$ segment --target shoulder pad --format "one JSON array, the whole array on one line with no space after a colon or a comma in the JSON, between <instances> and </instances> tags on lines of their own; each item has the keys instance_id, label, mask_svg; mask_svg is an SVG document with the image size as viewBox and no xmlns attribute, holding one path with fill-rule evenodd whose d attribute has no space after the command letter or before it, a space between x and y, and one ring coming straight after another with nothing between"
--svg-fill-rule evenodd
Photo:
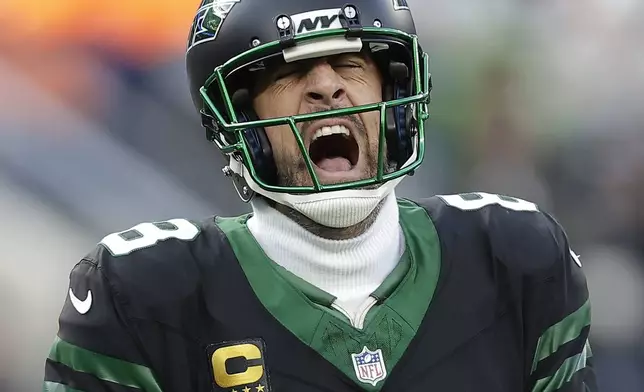
<instances>
[{"instance_id":1,"label":"shoulder pad","mask_svg":"<svg viewBox=\"0 0 644 392\"><path fill-rule=\"evenodd\" d=\"M466 236L478 237L473 243L484 243L491 256L509 269L522 274L530 274L544 272L568 252L566 239L562 228L550 215L539 210L536 204L517 198L480 192L451 195L439 195L421 202L435 222L440 237L449 237L456 247L458 242L470 240Z\"/></svg>"},{"instance_id":2,"label":"shoulder pad","mask_svg":"<svg viewBox=\"0 0 644 392\"><path fill-rule=\"evenodd\" d=\"M115 295L127 303L131 314L136 317L149 318L156 308L169 308L175 304L180 310L182 301L193 295L200 281L203 264L217 259L217 253L222 244L223 236L212 219L199 224L183 219L173 219L168 221L149 223L141 223L127 230L107 235L87 257L97 265L111 285Z\"/></svg>"}]
</instances>

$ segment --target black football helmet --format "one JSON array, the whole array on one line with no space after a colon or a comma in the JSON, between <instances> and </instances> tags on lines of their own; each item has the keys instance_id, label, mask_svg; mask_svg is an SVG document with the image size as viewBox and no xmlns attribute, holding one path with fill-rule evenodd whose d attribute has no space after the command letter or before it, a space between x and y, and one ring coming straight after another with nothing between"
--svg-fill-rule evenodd
<instances>
[{"instance_id":1,"label":"black football helmet","mask_svg":"<svg viewBox=\"0 0 644 392\"><path fill-rule=\"evenodd\" d=\"M309 194L377 186L411 173L422 163L424 152L424 122L428 117L431 82L428 66L428 57L419 44L411 12L406 0L314 0L203 0L197 12L188 38L187 71L192 99L201 116L208 137L231 161L223 172L236 178L235 184L243 200L253 191L267 195L290 194ZM248 81L252 79L254 73L275 64L343 53L368 51L380 68L384 78L383 102L367 105L280 118L258 119L250 104ZM379 167L375 177L358 181L328 185L320 184L297 127L297 123L336 116L346 116L367 111L380 111ZM312 186L292 187L280 186L276 181L276 169L269 141L263 128L288 123L298 143L313 182Z\"/></svg>"}]
</instances>

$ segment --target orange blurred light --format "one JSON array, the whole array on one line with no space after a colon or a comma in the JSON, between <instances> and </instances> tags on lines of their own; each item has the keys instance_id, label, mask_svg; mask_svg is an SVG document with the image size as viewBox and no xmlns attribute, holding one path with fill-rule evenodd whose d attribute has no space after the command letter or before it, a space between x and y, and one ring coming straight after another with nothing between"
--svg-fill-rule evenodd
<instances>
[{"instance_id":1,"label":"orange blurred light","mask_svg":"<svg viewBox=\"0 0 644 392\"><path fill-rule=\"evenodd\" d=\"M22 0L1 0L0 5L0 23L3 27L3 35L0 39L0 45L26 49L30 47L49 48L89 45L96 47L103 47L136 61L155 61L179 54L184 50L189 27L199 2L195 0L186 1L174 0L62 0L39 2L29 2Z\"/></svg>"}]
</instances>

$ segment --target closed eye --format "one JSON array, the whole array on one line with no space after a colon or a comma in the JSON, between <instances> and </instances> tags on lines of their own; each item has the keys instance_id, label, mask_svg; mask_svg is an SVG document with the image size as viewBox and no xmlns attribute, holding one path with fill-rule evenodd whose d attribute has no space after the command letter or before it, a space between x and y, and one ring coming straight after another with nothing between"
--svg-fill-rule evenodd
<instances>
[{"instance_id":1,"label":"closed eye","mask_svg":"<svg viewBox=\"0 0 644 392\"><path fill-rule=\"evenodd\" d=\"M302 64L288 64L280 67L276 70L272 78L273 81L276 81L292 77L302 73L303 69Z\"/></svg>"},{"instance_id":2,"label":"closed eye","mask_svg":"<svg viewBox=\"0 0 644 392\"><path fill-rule=\"evenodd\" d=\"M362 68L358 66L352 65L345 65L341 66L337 66L334 68L340 72L355 72L361 70Z\"/></svg>"},{"instance_id":3,"label":"closed eye","mask_svg":"<svg viewBox=\"0 0 644 392\"><path fill-rule=\"evenodd\" d=\"M274 75L273 80L276 81L290 77L295 75L298 71L296 69L292 69L290 70L286 70L278 73Z\"/></svg>"},{"instance_id":4,"label":"closed eye","mask_svg":"<svg viewBox=\"0 0 644 392\"><path fill-rule=\"evenodd\" d=\"M336 68L345 68L350 69L359 68L363 68L361 64L352 62L347 62L343 63L340 63L332 65Z\"/></svg>"}]
</instances>

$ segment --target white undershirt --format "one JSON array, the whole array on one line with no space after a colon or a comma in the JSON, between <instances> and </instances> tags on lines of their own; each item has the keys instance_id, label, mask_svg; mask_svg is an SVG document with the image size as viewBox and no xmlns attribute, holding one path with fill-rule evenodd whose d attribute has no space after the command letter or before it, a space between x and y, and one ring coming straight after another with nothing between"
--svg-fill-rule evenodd
<instances>
[{"instance_id":1,"label":"white undershirt","mask_svg":"<svg viewBox=\"0 0 644 392\"><path fill-rule=\"evenodd\" d=\"M306 230L292 220L268 205L264 200L257 200L252 203L254 214L248 221L248 227L269 258L297 276L336 297L335 303L352 318L360 312L370 295L384 280L396 266L404 251L404 238L399 222L399 211L393 191L386 199L373 224L367 231L358 237L344 240L331 240L319 237Z\"/></svg>"}]
</instances>

